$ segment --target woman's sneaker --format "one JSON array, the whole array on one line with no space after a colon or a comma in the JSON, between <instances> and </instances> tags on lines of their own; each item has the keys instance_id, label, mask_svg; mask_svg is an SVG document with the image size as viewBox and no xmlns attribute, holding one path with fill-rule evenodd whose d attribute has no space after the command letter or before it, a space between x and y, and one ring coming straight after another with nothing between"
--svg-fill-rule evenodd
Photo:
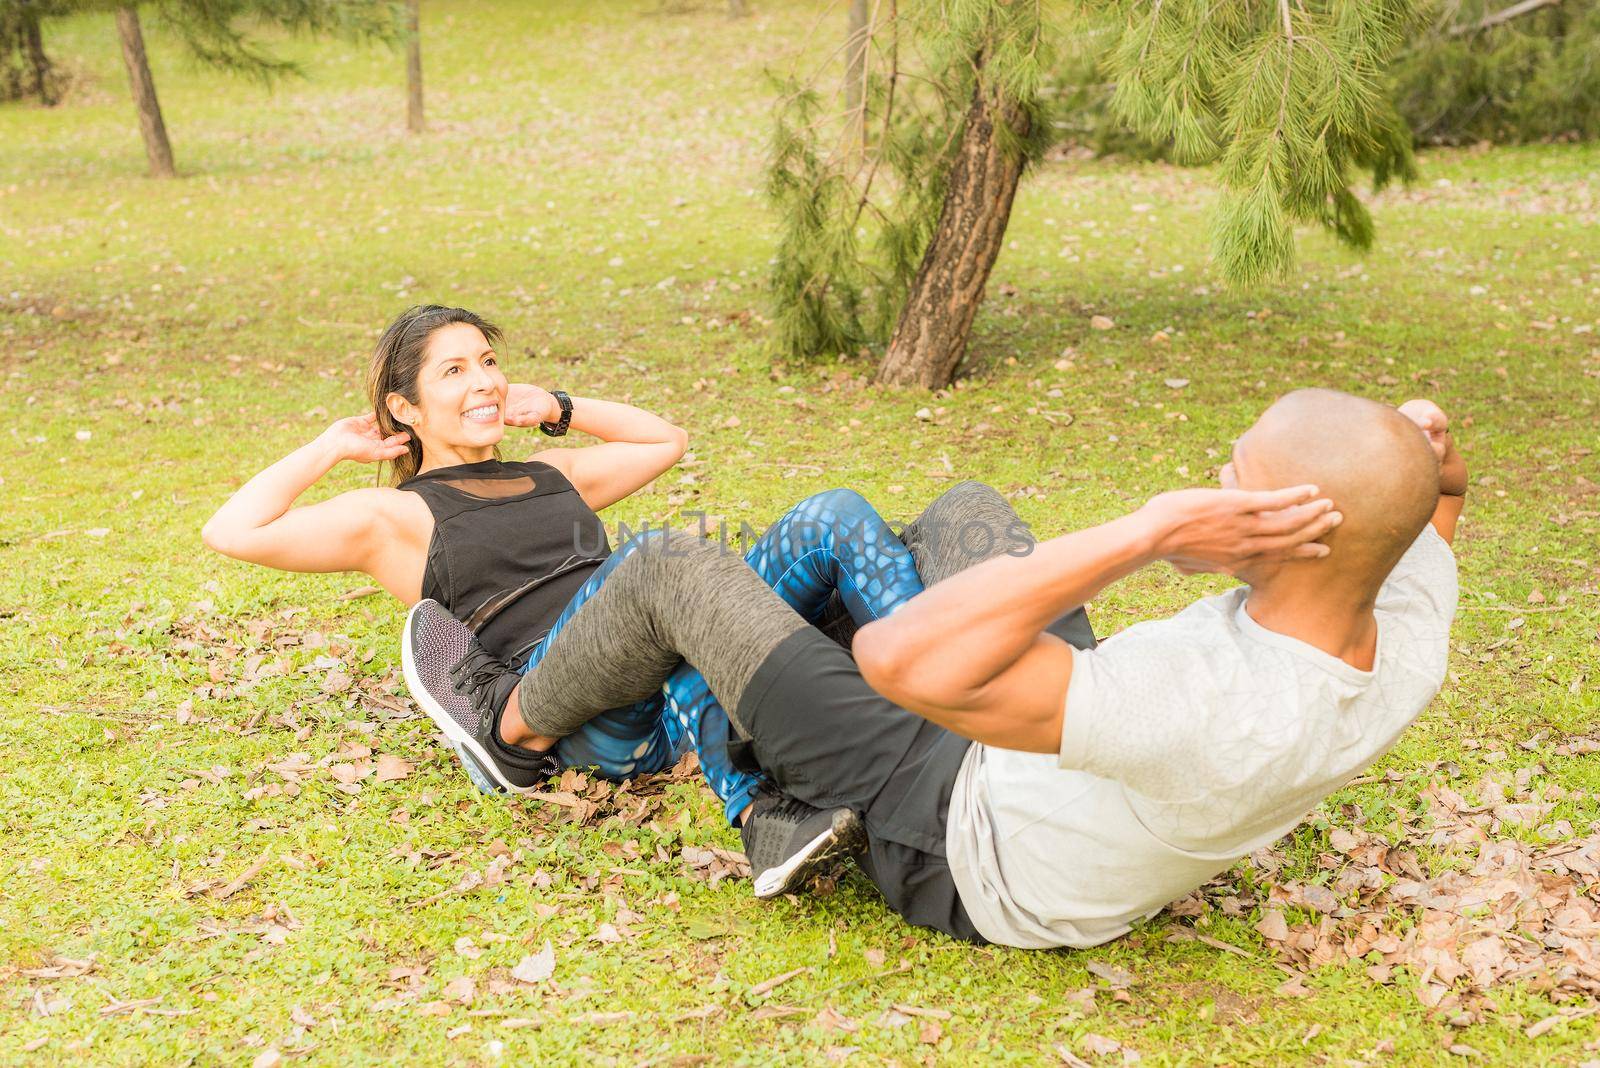
<instances>
[{"instance_id":1,"label":"woman's sneaker","mask_svg":"<svg viewBox=\"0 0 1600 1068\"><path fill-rule=\"evenodd\" d=\"M402 663L404 676L413 697L462 756L470 778L479 786L519 793L534 790L561 768L558 760L550 753L536 753L506 744L498 734L499 717L520 676L482 648L469 628L451 615L437 602L426 598L409 610L402 638Z\"/></svg>"},{"instance_id":2,"label":"woman's sneaker","mask_svg":"<svg viewBox=\"0 0 1600 1068\"><path fill-rule=\"evenodd\" d=\"M859 852L865 844L865 832L859 815L849 808L820 809L766 787L758 793L740 828L757 898L769 898L799 890L812 875L831 863Z\"/></svg>"}]
</instances>

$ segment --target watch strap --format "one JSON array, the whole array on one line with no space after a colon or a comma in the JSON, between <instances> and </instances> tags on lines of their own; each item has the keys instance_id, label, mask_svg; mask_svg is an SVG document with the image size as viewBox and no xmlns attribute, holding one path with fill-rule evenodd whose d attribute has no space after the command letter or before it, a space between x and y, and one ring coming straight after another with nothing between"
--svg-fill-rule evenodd
<instances>
[{"instance_id":1,"label":"watch strap","mask_svg":"<svg viewBox=\"0 0 1600 1068\"><path fill-rule=\"evenodd\" d=\"M558 422L540 422L540 429L546 434L552 436L562 436L567 433L570 425L573 408L572 398L563 390L553 390L552 394L560 406L561 412Z\"/></svg>"}]
</instances>

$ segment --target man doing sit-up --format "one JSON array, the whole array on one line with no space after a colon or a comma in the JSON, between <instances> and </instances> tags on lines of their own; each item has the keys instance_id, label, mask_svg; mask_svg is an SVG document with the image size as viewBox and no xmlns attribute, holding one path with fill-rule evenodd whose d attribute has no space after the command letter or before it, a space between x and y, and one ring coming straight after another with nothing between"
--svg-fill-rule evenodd
<instances>
[{"instance_id":1,"label":"man doing sit-up","mask_svg":"<svg viewBox=\"0 0 1600 1068\"><path fill-rule=\"evenodd\" d=\"M638 699L640 659L668 670L680 656L702 672L755 762L785 794L817 810L858 814L866 836L857 862L906 919L967 939L1024 947L1087 946L1107 941L1290 829L1316 804L1389 749L1442 682L1457 591L1451 541L1467 481L1442 411L1422 400L1398 409L1328 390L1301 390L1278 400L1236 443L1220 489L1170 492L1113 521L1015 551L1016 516L994 490L971 482L954 489L923 514L939 535L909 540L927 590L855 634L853 656L795 614L740 561L693 537L670 537L622 562L596 597L627 598L629 612L596 613L619 660L597 676L593 642L567 665L556 651L515 687L477 688L483 714L538 721L538 709L586 701L598 711ZM1056 636L1059 621L1117 579L1162 559L1184 571L1232 573L1245 585L1198 601L1173 617L1138 624L1095 648L1075 648ZM752 859L758 896L789 887L805 851L789 845ZM425 703L472 695L418 695Z\"/></svg>"}]
</instances>

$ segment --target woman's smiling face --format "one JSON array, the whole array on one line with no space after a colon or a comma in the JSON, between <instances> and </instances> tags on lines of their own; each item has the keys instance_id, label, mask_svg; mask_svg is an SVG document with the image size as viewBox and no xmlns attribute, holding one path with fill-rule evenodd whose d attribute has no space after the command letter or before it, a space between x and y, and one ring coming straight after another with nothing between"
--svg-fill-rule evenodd
<instances>
[{"instance_id":1,"label":"woman's smiling face","mask_svg":"<svg viewBox=\"0 0 1600 1068\"><path fill-rule=\"evenodd\" d=\"M471 324L453 323L435 330L429 337L417 384L419 399L412 427L422 439L426 452L430 444L458 448L486 448L498 444L504 435L503 410L509 384L498 364L497 354L479 329Z\"/></svg>"}]
</instances>

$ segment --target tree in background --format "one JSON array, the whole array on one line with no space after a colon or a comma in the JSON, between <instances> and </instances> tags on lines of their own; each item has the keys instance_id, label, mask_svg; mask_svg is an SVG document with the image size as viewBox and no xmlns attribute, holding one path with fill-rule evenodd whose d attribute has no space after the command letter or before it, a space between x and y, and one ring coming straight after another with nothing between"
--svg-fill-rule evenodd
<instances>
[{"instance_id":1,"label":"tree in background","mask_svg":"<svg viewBox=\"0 0 1600 1068\"><path fill-rule=\"evenodd\" d=\"M1403 40L1420 0L1165 0L1053 6L1009 0L948 0L938 5L882 0L888 16L872 22L866 83L867 151L858 161L839 149L842 113L816 89L816 75L789 79L780 105L767 186L780 222L779 246L772 277L779 353L804 358L884 346L879 380L934 388L950 384L965 353L974 314L1003 241L1013 200L1024 171L1050 146L1054 84L1065 42L1089 50L1117 87L1111 103L1122 120L1187 162L1218 161L1222 195L1213 228L1215 257L1225 278L1240 284L1282 274L1292 267L1294 223L1316 222L1353 247L1367 248L1373 237L1371 218L1349 187L1357 171L1369 172L1377 184L1413 173L1409 137L1385 90L1383 65Z\"/></svg>"},{"instance_id":2,"label":"tree in background","mask_svg":"<svg viewBox=\"0 0 1600 1068\"><path fill-rule=\"evenodd\" d=\"M845 72L843 85L844 107L844 134L843 151L847 158L860 155L865 149L866 128L867 52L871 34L871 16L868 0L848 0L847 25L845 51Z\"/></svg>"},{"instance_id":3,"label":"tree in background","mask_svg":"<svg viewBox=\"0 0 1600 1068\"><path fill-rule=\"evenodd\" d=\"M420 42L420 0L406 0L407 96L407 129L413 133L422 133L426 127L423 104L422 69Z\"/></svg>"},{"instance_id":4,"label":"tree in background","mask_svg":"<svg viewBox=\"0 0 1600 1068\"><path fill-rule=\"evenodd\" d=\"M55 13L56 4L47 0L0 0L0 100L15 100L31 96L46 106L54 106L58 101L62 78L44 50L41 28L42 18Z\"/></svg>"},{"instance_id":5,"label":"tree in background","mask_svg":"<svg viewBox=\"0 0 1600 1068\"><path fill-rule=\"evenodd\" d=\"M1396 102L1420 142L1458 143L1481 140L1504 142L1564 138L1592 139L1600 136L1600 4L1589 0L1527 0L1504 7L1502 0L1456 0L1414 38L1396 61L1393 72Z\"/></svg>"},{"instance_id":6,"label":"tree in background","mask_svg":"<svg viewBox=\"0 0 1600 1068\"><path fill-rule=\"evenodd\" d=\"M293 32L395 42L402 34L403 20L393 0L111 0L9 0L0 7L38 7L46 16L112 10L152 176L175 177L176 169L143 38L140 10L147 10L178 37L187 52L207 67L252 77L270 86L278 77L304 74L297 64L277 57L260 45L255 34L268 27Z\"/></svg>"},{"instance_id":7,"label":"tree in background","mask_svg":"<svg viewBox=\"0 0 1600 1068\"><path fill-rule=\"evenodd\" d=\"M115 23L149 165L151 177L168 178L177 177L172 150L150 70L137 8L129 3L116 7Z\"/></svg>"}]
</instances>

